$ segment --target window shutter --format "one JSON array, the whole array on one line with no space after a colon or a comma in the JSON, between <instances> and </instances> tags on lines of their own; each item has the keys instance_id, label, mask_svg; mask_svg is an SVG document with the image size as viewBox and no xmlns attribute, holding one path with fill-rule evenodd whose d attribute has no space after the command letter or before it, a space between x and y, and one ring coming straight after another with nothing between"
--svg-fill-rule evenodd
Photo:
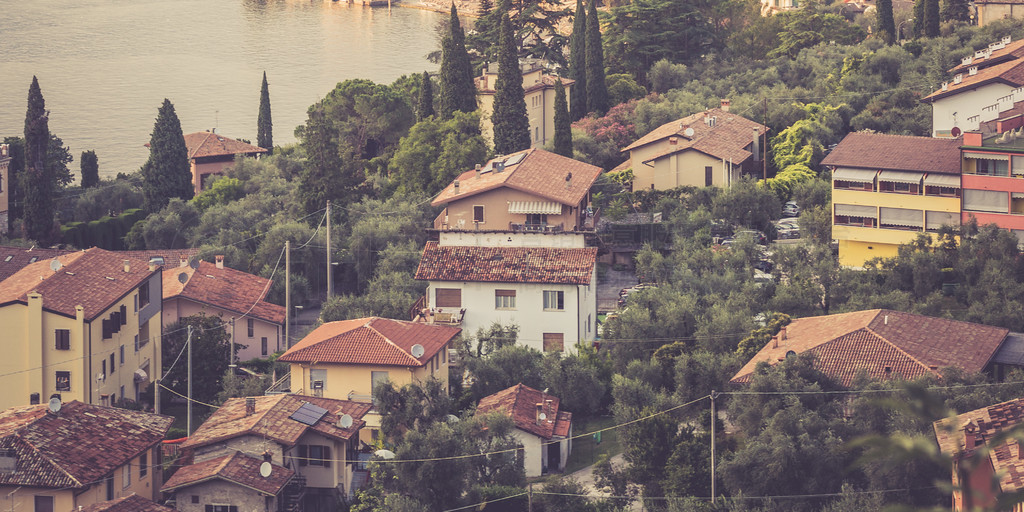
<instances>
[{"instance_id":1,"label":"window shutter","mask_svg":"<svg viewBox=\"0 0 1024 512\"><path fill-rule=\"evenodd\" d=\"M435 303L435 307L461 307L461 289L436 288L435 293L436 298Z\"/></svg>"},{"instance_id":2,"label":"window shutter","mask_svg":"<svg viewBox=\"0 0 1024 512\"><path fill-rule=\"evenodd\" d=\"M126 305L121 305L120 308L120 321L121 325L126 325L127 321L127 314Z\"/></svg>"},{"instance_id":3,"label":"window shutter","mask_svg":"<svg viewBox=\"0 0 1024 512\"><path fill-rule=\"evenodd\" d=\"M331 450L330 446L323 446L323 467L328 468L331 466Z\"/></svg>"},{"instance_id":4,"label":"window shutter","mask_svg":"<svg viewBox=\"0 0 1024 512\"><path fill-rule=\"evenodd\" d=\"M213 512L213 505L207 504L205 507L205 512Z\"/></svg>"},{"instance_id":5,"label":"window shutter","mask_svg":"<svg viewBox=\"0 0 1024 512\"><path fill-rule=\"evenodd\" d=\"M307 456L308 458L307 452L308 453L306 445L298 445L299 466L306 466L308 463Z\"/></svg>"}]
</instances>

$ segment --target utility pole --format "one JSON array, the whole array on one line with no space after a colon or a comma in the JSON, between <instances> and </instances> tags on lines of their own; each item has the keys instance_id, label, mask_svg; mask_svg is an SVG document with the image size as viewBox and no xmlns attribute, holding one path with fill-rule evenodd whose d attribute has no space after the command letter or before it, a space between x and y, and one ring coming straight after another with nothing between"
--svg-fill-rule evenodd
<instances>
[{"instance_id":1,"label":"utility pole","mask_svg":"<svg viewBox=\"0 0 1024 512\"><path fill-rule=\"evenodd\" d=\"M193 405L192 396L192 344L193 326L189 325L188 327L187 348L188 352L187 371L187 434L190 438L192 430L192 403Z\"/></svg>"},{"instance_id":2,"label":"utility pole","mask_svg":"<svg viewBox=\"0 0 1024 512\"><path fill-rule=\"evenodd\" d=\"M710 392L711 408L711 466L711 500L713 503L716 499L716 487L715 480L716 470L715 447L716 415L715 401L719 393L713 390Z\"/></svg>"},{"instance_id":3,"label":"utility pole","mask_svg":"<svg viewBox=\"0 0 1024 512\"><path fill-rule=\"evenodd\" d=\"M763 100L763 121L764 129L763 142L761 150L762 154L763 180L767 179L767 131L767 99L766 96Z\"/></svg>"},{"instance_id":4,"label":"utility pole","mask_svg":"<svg viewBox=\"0 0 1024 512\"><path fill-rule=\"evenodd\" d=\"M329 199L326 204L326 242L327 264L327 279L326 298L329 302L332 296L332 263L331 240L331 203Z\"/></svg>"},{"instance_id":5,"label":"utility pole","mask_svg":"<svg viewBox=\"0 0 1024 512\"><path fill-rule=\"evenodd\" d=\"M235 331L235 317L232 316L229 323L230 331L230 341L229 364L229 368L236 368L235 359L235 345L234 341Z\"/></svg>"},{"instance_id":6,"label":"utility pole","mask_svg":"<svg viewBox=\"0 0 1024 512\"><path fill-rule=\"evenodd\" d=\"M528 512L533 512L533 505L532 500L533 496L532 487L532 483L530 483L528 487Z\"/></svg>"},{"instance_id":7,"label":"utility pole","mask_svg":"<svg viewBox=\"0 0 1024 512\"><path fill-rule=\"evenodd\" d=\"M286 265L285 270L285 307L286 311L285 320L285 345L286 349L291 348L290 335L290 317L291 313L290 290L290 241L286 240L285 243L285 261Z\"/></svg>"}]
</instances>

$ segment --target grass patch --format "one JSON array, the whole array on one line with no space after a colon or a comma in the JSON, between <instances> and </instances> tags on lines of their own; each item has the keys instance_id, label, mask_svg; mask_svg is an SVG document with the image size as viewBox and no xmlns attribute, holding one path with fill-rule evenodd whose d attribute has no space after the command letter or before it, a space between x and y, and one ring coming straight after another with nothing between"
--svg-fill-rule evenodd
<instances>
[{"instance_id":1,"label":"grass patch","mask_svg":"<svg viewBox=\"0 0 1024 512\"><path fill-rule=\"evenodd\" d=\"M593 435L584 436L573 440L573 448L566 465L564 474L572 473L595 463L604 455L611 457L622 452L618 428L601 432L602 439L600 444L596 443ZM584 422L574 424L574 435L593 432L615 425L614 417L594 417Z\"/></svg>"}]
</instances>

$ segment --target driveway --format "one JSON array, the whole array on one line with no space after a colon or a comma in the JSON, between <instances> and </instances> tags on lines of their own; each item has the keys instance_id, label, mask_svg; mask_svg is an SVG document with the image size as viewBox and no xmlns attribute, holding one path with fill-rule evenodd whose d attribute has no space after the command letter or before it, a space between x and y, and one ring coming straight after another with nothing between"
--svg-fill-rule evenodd
<instances>
[{"instance_id":1,"label":"driveway","mask_svg":"<svg viewBox=\"0 0 1024 512\"><path fill-rule=\"evenodd\" d=\"M599 280L597 292L597 310L599 314L612 312L617 309L617 303L619 296L619 291L624 288L630 287L638 283L635 273L632 269L617 271L609 268L603 280Z\"/></svg>"}]
</instances>

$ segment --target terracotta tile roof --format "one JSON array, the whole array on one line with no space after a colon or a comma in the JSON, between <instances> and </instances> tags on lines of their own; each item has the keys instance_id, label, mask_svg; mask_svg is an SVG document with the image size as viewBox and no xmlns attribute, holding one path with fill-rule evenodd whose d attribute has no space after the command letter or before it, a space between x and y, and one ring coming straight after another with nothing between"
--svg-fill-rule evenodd
<instances>
[{"instance_id":1,"label":"terracotta tile roof","mask_svg":"<svg viewBox=\"0 0 1024 512\"><path fill-rule=\"evenodd\" d=\"M281 356L278 360L286 362L310 362L350 364L367 364L391 366L416 367L424 366L440 350L462 331L456 327L372 317L358 319L325 323L310 333ZM424 346L424 354L418 358L412 356L412 347L417 344Z\"/></svg>"},{"instance_id":2,"label":"terracotta tile roof","mask_svg":"<svg viewBox=\"0 0 1024 512\"><path fill-rule=\"evenodd\" d=\"M972 90L980 86L992 83L1001 83L1016 87L1024 86L1024 60L1016 59L989 66L978 70L977 74L971 75L965 72L962 75L962 81L956 85L952 79L948 82L946 90L938 89L921 100L928 103L957 94L966 90Z\"/></svg>"},{"instance_id":3,"label":"terracotta tile roof","mask_svg":"<svg viewBox=\"0 0 1024 512\"><path fill-rule=\"evenodd\" d=\"M76 305L83 305L86 321L91 321L116 302L147 280L156 271L149 271L147 261L129 258L117 253L97 248L56 257L63 265L57 273L50 269L50 260L30 264L0 284L0 305L16 302L27 304L27 294L35 290L43 296L43 309L74 318ZM129 272L124 272L125 261L129 262Z\"/></svg>"},{"instance_id":4,"label":"terracotta tile roof","mask_svg":"<svg viewBox=\"0 0 1024 512\"><path fill-rule=\"evenodd\" d=\"M563 437L568 435L571 425L571 413L559 410L559 398L524 385L521 383L481 399L474 415L481 415L496 411L503 412L512 418L517 428L546 439L558 436ZM540 411L547 417L542 420L538 418L537 404L543 404Z\"/></svg>"},{"instance_id":5,"label":"terracotta tile roof","mask_svg":"<svg viewBox=\"0 0 1024 512\"><path fill-rule=\"evenodd\" d=\"M757 129L759 134L764 134L767 127L738 115L714 108L661 125L620 151L625 152L672 137L677 137L677 145L666 145L664 150L649 158L648 162L676 153L692 149L719 158L730 159L736 163L744 161L752 155L745 148L753 142L753 129ZM689 138L684 134L687 128L692 128L695 132ZM714 126L709 126L705 119L715 118Z\"/></svg>"},{"instance_id":6,"label":"terracotta tile roof","mask_svg":"<svg viewBox=\"0 0 1024 512\"><path fill-rule=\"evenodd\" d=\"M271 474L267 477L262 477L259 470L263 461L236 451L230 454L182 467L169 479L161 489L162 492L172 492L193 485L216 479L222 480L258 491L268 495L277 495L292 478L296 474L293 470L271 463Z\"/></svg>"},{"instance_id":7,"label":"terracotta tile roof","mask_svg":"<svg viewBox=\"0 0 1024 512\"><path fill-rule=\"evenodd\" d=\"M50 260L55 257L73 252L65 250L33 248L29 249L17 247L0 246L0 282L13 275L29 264L44 260Z\"/></svg>"},{"instance_id":8,"label":"terracotta tile roof","mask_svg":"<svg viewBox=\"0 0 1024 512\"><path fill-rule=\"evenodd\" d=\"M880 170L897 170L951 174L960 175L960 147L962 139L942 139L927 137L882 134L863 132L855 132L847 135L822 161L821 165L840 167L850 167Z\"/></svg>"},{"instance_id":9,"label":"terracotta tile roof","mask_svg":"<svg viewBox=\"0 0 1024 512\"><path fill-rule=\"evenodd\" d=\"M345 441L358 432L365 423L362 418L372 408L371 404L317 397L281 394L255 397L255 414L246 415L245 398L233 398L228 400L205 421L181 447L193 448L248 435L269 439L284 446L292 446L310 429L328 437ZM329 410L327 414L311 427L289 417L305 403L310 403ZM344 414L348 414L355 420L352 426L346 429L336 423Z\"/></svg>"},{"instance_id":10,"label":"terracotta tile roof","mask_svg":"<svg viewBox=\"0 0 1024 512\"><path fill-rule=\"evenodd\" d=\"M49 414L47 404L16 407L0 412L0 450L13 450L17 458L17 469L12 473L0 472L0 485L15 485L52 488L79 488L91 485L162 440L173 421L172 417L110 407L91 405L76 401L64 403L58 415Z\"/></svg>"},{"instance_id":11,"label":"terracotta tile roof","mask_svg":"<svg viewBox=\"0 0 1024 512\"><path fill-rule=\"evenodd\" d=\"M541 149L535 148L493 159L483 166L479 177L475 169L465 172L449 185L432 201L431 205L438 206L501 187L506 187L528 193L566 205L575 206L585 198L594 182L602 171L600 167L595 166ZM506 166L502 172L493 172L495 162L507 161L519 154L526 154L521 161L513 165ZM456 181L460 184L457 193L454 185ZM566 178L571 172L572 178L567 183Z\"/></svg>"},{"instance_id":12,"label":"terracotta tile roof","mask_svg":"<svg viewBox=\"0 0 1024 512\"><path fill-rule=\"evenodd\" d=\"M115 500L101 502L86 506L78 510L78 512L176 512L173 508L158 504L150 500L133 493L129 495Z\"/></svg>"},{"instance_id":13,"label":"terracotta tile roof","mask_svg":"<svg viewBox=\"0 0 1024 512\"><path fill-rule=\"evenodd\" d=\"M966 450L964 428L971 422L978 428L978 443L986 443L1001 431L1014 427L1024 421L1024 397L1008 401L961 414L955 417L942 419L933 423L933 429L942 452L955 456L962 454L968 454L974 450ZM1024 489L1024 454L1021 454L1022 445L1013 439L1002 443L990 451L989 458L997 475L1000 475L1000 487L1003 492L1013 492Z\"/></svg>"},{"instance_id":14,"label":"terracotta tile roof","mask_svg":"<svg viewBox=\"0 0 1024 512\"><path fill-rule=\"evenodd\" d=\"M597 248L480 247L472 246L442 246L432 240L426 244L414 279L420 280L519 283L566 284L585 285L590 283L597 256Z\"/></svg>"},{"instance_id":15,"label":"terracotta tile roof","mask_svg":"<svg viewBox=\"0 0 1024 512\"><path fill-rule=\"evenodd\" d=\"M937 370L953 365L969 372L980 372L986 367L1009 333L1007 329L895 311L878 309L794 320L786 329L784 339L781 331L778 341L772 340L733 377L732 383L748 383L757 364L762 361L773 365L784 359L789 352L797 353L810 352L815 353L817 368L844 385L849 385L859 371L865 371L869 377L882 380L899 378L911 379L927 374L939 375Z\"/></svg>"},{"instance_id":16,"label":"terracotta tile roof","mask_svg":"<svg viewBox=\"0 0 1024 512\"><path fill-rule=\"evenodd\" d=\"M261 319L277 324L284 324L284 307L264 301L270 286L271 280L226 267L219 268L213 263L201 261L196 270L189 266L165 268L163 272L163 300L178 297ZM187 277L186 283L182 285L180 277L183 273Z\"/></svg>"},{"instance_id":17,"label":"terracotta tile roof","mask_svg":"<svg viewBox=\"0 0 1024 512\"><path fill-rule=\"evenodd\" d=\"M128 256L129 258L149 261L153 258L162 258L164 269L180 266L180 261L183 256L188 261L190 261L198 256L199 252L199 248L182 248L180 249L164 249L142 250L134 250L114 251L118 254Z\"/></svg>"},{"instance_id":18,"label":"terracotta tile roof","mask_svg":"<svg viewBox=\"0 0 1024 512\"><path fill-rule=\"evenodd\" d=\"M524 93L532 92L541 89L547 89L554 88L557 84L557 80L561 79L563 86L568 86L574 84L575 80L568 78L551 75L542 75L540 81L532 84L524 84ZM478 93L489 94L495 94L495 89L486 87L486 81L485 77L476 76L474 79L474 84ZM531 73L533 71L526 71L524 75Z\"/></svg>"},{"instance_id":19,"label":"terracotta tile roof","mask_svg":"<svg viewBox=\"0 0 1024 512\"><path fill-rule=\"evenodd\" d=\"M266 149L210 132L198 132L184 135L189 159L195 158L242 154L267 153Z\"/></svg>"},{"instance_id":20,"label":"terracotta tile roof","mask_svg":"<svg viewBox=\"0 0 1024 512\"><path fill-rule=\"evenodd\" d=\"M970 64L966 64L960 63L949 70L950 73L966 72L972 67L978 66L979 70L992 65L1014 59L1018 59L1024 55L1024 39L1011 42L1004 47L998 50L994 50L988 58L973 58ZM982 3L1021 3L1020 0L1012 0L1008 2L997 2L991 1Z\"/></svg>"}]
</instances>

